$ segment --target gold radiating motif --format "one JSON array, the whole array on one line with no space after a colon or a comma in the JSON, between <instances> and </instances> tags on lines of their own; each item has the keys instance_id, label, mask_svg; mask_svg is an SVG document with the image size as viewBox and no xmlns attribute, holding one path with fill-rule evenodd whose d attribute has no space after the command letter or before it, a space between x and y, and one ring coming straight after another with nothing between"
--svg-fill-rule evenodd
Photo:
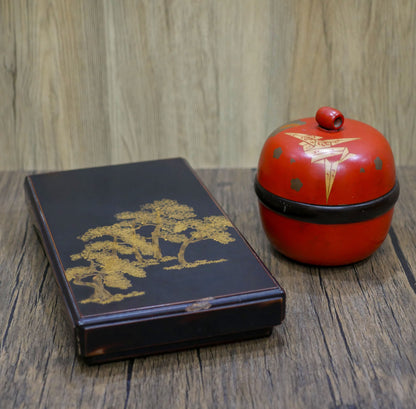
<instances>
[{"instance_id":1,"label":"gold radiating motif","mask_svg":"<svg viewBox=\"0 0 416 409\"><path fill-rule=\"evenodd\" d=\"M197 242L210 239L222 244L226 244L234 241L228 230L232 226L229 220L222 216L208 216L201 219L197 218L193 208L169 199L162 199L143 205L138 211L117 213L115 217L118 221L112 225L92 228L78 238L86 243L84 249L79 253L71 255L71 261L81 261L82 265L66 269L67 280L77 285L93 288L93 295L79 302L106 304L132 297L143 295L144 291L133 291L126 293L112 294L108 288L114 288L126 290L132 287L132 283L128 277L145 278L147 274L145 268L154 265L170 262L162 268L166 270L171 270L196 267L205 264L225 262L227 259L186 261L185 252L190 245ZM179 249L177 254L163 255L160 246L161 240L171 243L176 243L175 249Z\"/></svg>"},{"instance_id":2,"label":"gold radiating motif","mask_svg":"<svg viewBox=\"0 0 416 409\"><path fill-rule=\"evenodd\" d=\"M360 138L347 138L324 140L319 136L308 135L299 133L286 133L286 134L302 141L300 144L305 152L311 157L311 163L315 163L324 164L325 170L326 202L328 202L329 196L337 173L338 165L348 159L350 159L356 156L356 154L350 153L347 147L335 146L359 139ZM339 158L336 160L328 160L335 157Z\"/></svg>"}]
</instances>

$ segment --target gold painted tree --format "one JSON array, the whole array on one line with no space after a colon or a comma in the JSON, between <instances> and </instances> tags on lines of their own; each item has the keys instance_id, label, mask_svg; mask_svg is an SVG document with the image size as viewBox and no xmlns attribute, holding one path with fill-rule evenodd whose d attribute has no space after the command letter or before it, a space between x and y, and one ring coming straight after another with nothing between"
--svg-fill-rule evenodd
<instances>
[{"instance_id":1,"label":"gold painted tree","mask_svg":"<svg viewBox=\"0 0 416 409\"><path fill-rule=\"evenodd\" d=\"M142 206L140 210L136 212L125 212L117 214L116 219L124 221L133 229L137 232L144 226L153 226L154 228L151 234L153 249L153 256L156 260L163 261L168 261L173 258L170 256L163 257L161 252L159 240L166 236L166 232L171 231L177 223L197 217L192 208L192 207L178 203L177 201L168 199L162 199Z\"/></svg>"},{"instance_id":2,"label":"gold painted tree","mask_svg":"<svg viewBox=\"0 0 416 409\"><path fill-rule=\"evenodd\" d=\"M197 260L193 262L186 261L185 256L186 249L191 244L205 240L213 240L222 244L227 244L236 240L230 235L228 228L232 226L231 222L223 216L209 216L202 219L193 219L179 222L174 227L171 235L166 235L166 239L175 242L180 242L181 244L177 257L179 265L165 267L165 269L177 269L193 267L205 264L224 262L227 259L207 260ZM185 232L182 234L177 234L180 232Z\"/></svg>"},{"instance_id":3,"label":"gold painted tree","mask_svg":"<svg viewBox=\"0 0 416 409\"><path fill-rule=\"evenodd\" d=\"M111 293L108 289L115 288L125 291L133 286L128 277L146 278L146 267L177 260L178 264L163 268L168 269L190 268L205 264L223 262L227 259L209 260L197 260L189 263L185 257L185 252L191 244L205 240L213 240L224 245L235 240L227 230L232 224L223 216L210 216L198 219L192 207L181 204L176 201L168 199L162 199L142 206L138 211L117 213L115 216L118 221L112 225L92 228L78 238L86 243L84 249L79 253L71 256L71 261L84 261L84 265L70 268L66 270L66 278L74 284L92 288L93 292L91 296L81 301L81 303L96 303L105 304L145 294L143 291L133 291L126 293ZM160 240L180 245L178 253L174 255L161 255Z\"/></svg>"},{"instance_id":4,"label":"gold painted tree","mask_svg":"<svg viewBox=\"0 0 416 409\"><path fill-rule=\"evenodd\" d=\"M67 279L77 285L91 287L94 293L88 298L81 301L81 303L93 303L107 304L116 301L120 301L126 298L138 296L144 294L144 292L134 291L126 294L122 293L113 294L105 288L107 287L125 290L133 286L126 275L134 277L142 278L146 277L146 273L142 267L142 263L119 257L119 254L124 255L132 255L132 249L128 247L108 240L86 243L83 251L70 257L73 261L84 260L88 262L88 266L80 266L67 269L66 274Z\"/></svg>"},{"instance_id":5,"label":"gold painted tree","mask_svg":"<svg viewBox=\"0 0 416 409\"><path fill-rule=\"evenodd\" d=\"M85 242L106 237L112 238L114 244L112 248L113 255L119 252L121 254L133 254L137 262L144 262L144 256L150 256L153 252L153 248L146 238L142 236L128 223L121 222L108 226L103 226L90 229L79 238Z\"/></svg>"}]
</instances>

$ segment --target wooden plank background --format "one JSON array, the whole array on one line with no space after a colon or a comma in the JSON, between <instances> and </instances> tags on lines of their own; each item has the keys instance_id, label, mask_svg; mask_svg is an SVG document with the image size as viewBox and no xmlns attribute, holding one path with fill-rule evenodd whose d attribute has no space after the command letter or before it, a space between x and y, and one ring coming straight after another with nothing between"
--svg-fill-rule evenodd
<instances>
[{"instance_id":1,"label":"wooden plank background","mask_svg":"<svg viewBox=\"0 0 416 409\"><path fill-rule=\"evenodd\" d=\"M367 122L383 132L390 141L398 164L411 166L416 160L416 114L416 2L412 0L339 0L205 0L103 1L81 0L0 0L0 169L58 169L91 166L184 155L195 167L255 167L261 147L269 132L288 120L314 115L319 106L334 105L347 116Z\"/></svg>"}]
</instances>

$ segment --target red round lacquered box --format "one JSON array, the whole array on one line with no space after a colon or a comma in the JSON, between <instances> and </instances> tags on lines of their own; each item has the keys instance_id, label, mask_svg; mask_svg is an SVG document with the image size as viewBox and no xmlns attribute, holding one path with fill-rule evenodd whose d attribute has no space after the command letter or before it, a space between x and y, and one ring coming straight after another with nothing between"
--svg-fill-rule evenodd
<instances>
[{"instance_id":1,"label":"red round lacquered box","mask_svg":"<svg viewBox=\"0 0 416 409\"><path fill-rule=\"evenodd\" d=\"M359 261L371 255L383 242L388 232L393 214L393 209L399 195L399 186L396 176L394 160L390 146L382 134L372 127L359 121L344 118L340 112L332 108L324 107L319 109L314 118L305 118L288 123L275 130L266 141L260 156L255 183L255 188L259 201L260 214L265 232L274 247L284 255L300 262L318 265L343 265Z\"/></svg>"}]
</instances>

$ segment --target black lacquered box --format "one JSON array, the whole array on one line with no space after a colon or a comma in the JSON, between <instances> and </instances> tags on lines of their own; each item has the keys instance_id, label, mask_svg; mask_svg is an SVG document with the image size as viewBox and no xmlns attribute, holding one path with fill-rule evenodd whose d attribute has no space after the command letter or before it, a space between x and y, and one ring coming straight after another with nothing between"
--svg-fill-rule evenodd
<instances>
[{"instance_id":1,"label":"black lacquered box","mask_svg":"<svg viewBox=\"0 0 416 409\"><path fill-rule=\"evenodd\" d=\"M217 343L252 338L271 334L272 328L283 320L285 309L285 293L215 201L185 160L176 158L128 164L41 174L29 176L24 180L27 199L36 227L60 288L74 332L78 352L90 364Z\"/></svg>"}]
</instances>

